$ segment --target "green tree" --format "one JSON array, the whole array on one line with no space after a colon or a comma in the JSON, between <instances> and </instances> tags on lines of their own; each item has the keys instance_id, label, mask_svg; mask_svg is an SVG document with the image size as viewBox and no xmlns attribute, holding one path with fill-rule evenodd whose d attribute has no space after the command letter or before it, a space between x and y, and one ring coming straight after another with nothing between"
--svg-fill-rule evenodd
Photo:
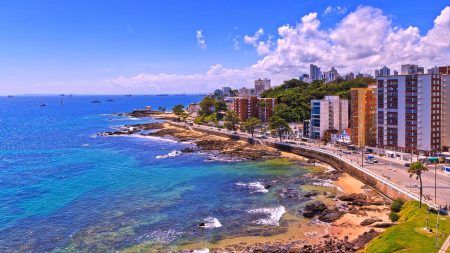
<instances>
[{"instance_id":1,"label":"green tree","mask_svg":"<svg viewBox=\"0 0 450 253\"><path fill-rule=\"evenodd\" d=\"M239 119L235 111L227 111L225 115L224 122L224 126L229 130L236 130L236 126L239 122Z\"/></svg>"},{"instance_id":2,"label":"green tree","mask_svg":"<svg viewBox=\"0 0 450 253\"><path fill-rule=\"evenodd\" d=\"M181 119L185 124L186 125L188 117L189 117L189 114L187 112L183 111L179 116Z\"/></svg>"},{"instance_id":3,"label":"green tree","mask_svg":"<svg viewBox=\"0 0 450 253\"><path fill-rule=\"evenodd\" d=\"M207 96L203 98L203 100L199 103L200 109L201 107L200 114L201 115L209 115L213 113L213 108L214 110L217 101L214 98Z\"/></svg>"},{"instance_id":4,"label":"green tree","mask_svg":"<svg viewBox=\"0 0 450 253\"><path fill-rule=\"evenodd\" d=\"M243 126L246 131L251 133L252 137L254 137L254 134L255 128L261 125L261 120L257 118L253 117L251 117L244 122Z\"/></svg>"},{"instance_id":5,"label":"green tree","mask_svg":"<svg viewBox=\"0 0 450 253\"><path fill-rule=\"evenodd\" d=\"M408 173L410 173L410 177L414 176L414 175L416 176L416 180L418 179L420 183L420 203L419 207L421 208L422 204L423 186L422 181L422 174L424 171L428 171L428 168L423 164L419 161L417 162L411 163L409 168L408 169Z\"/></svg>"},{"instance_id":6,"label":"green tree","mask_svg":"<svg viewBox=\"0 0 450 253\"><path fill-rule=\"evenodd\" d=\"M329 131L325 131L322 140L324 143L324 145L328 144L331 140L331 133Z\"/></svg>"},{"instance_id":7,"label":"green tree","mask_svg":"<svg viewBox=\"0 0 450 253\"><path fill-rule=\"evenodd\" d=\"M218 102L217 100L214 106L215 111L216 113L218 112L222 112L227 111L227 107L226 103L222 100L219 100Z\"/></svg>"},{"instance_id":8,"label":"green tree","mask_svg":"<svg viewBox=\"0 0 450 253\"><path fill-rule=\"evenodd\" d=\"M180 116L184 111L184 106L181 104L177 104L179 105L175 105L172 109L172 111L177 117L178 115L178 121L180 121Z\"/></svg>"},{"instance_id":9,"label":"green tree","mask_svg":"<svg viewBox=\"0 0 450 253\"><path fill-rule=\"evenodd\" d=\"M286 121L290 121L291 117L291 115L290 108L285 104L277 104L274 108L274 115L279 117L285 120Z\"/></svg>"},{"instance_id":10,"label":"green tree","mask_svg":"<svg viewBox=\"0 0 450 253\"><path fill-rule=\"evenodd\" d=\"M276 132L280 139L280 143L282 140L282 133L290 131L290 129L288 123L282 118L278 116L272 116L269 120L269 129Z\"/></svg>"}]
</instances>

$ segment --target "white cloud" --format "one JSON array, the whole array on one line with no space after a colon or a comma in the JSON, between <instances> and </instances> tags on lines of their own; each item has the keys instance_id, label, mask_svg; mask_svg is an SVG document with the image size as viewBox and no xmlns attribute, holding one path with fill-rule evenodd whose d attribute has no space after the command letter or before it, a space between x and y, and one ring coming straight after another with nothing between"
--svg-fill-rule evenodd
<instances>
[{"instance_id":1,"label":"white cloud","mask_svg":"<svg viewBox=\"0 0 450 253\"><path fill-rule=\"evenodd\" d=\"M326 16L333 13L340 15L344 15L347 11L347 9L346 7L338 6L332 7L334 6L329 6L324 10L323 15L324 16Z\"/></svg>"},{"instance_id":2,"label":"white cloud","mask_svg":"<svg viewBox=\"0 0 450 253\"><path fill-rule=\"evenodd\" d=\"M206 43L203 33L203 31L201 30L197 30L196 33L197 44L199 48L204 49L206 49L207 46Z\"/></svg>"},{"instance_id":3,"label":"white cloud","mask_svg":"<svg viewBox=\"0 0 450 253\"><path fill-rule=\"evenodd\" d=\"M264 30L261 28L259 28L255 33L253 36L245 35L244 38L244 42L248 44L256 45L256 43L260 38L263 34L264 36Z\"/></svg>"},{"instance_id":4,"label":"white cloud","mask_svg":"<svg viewBox=\"0 0 450 253\"><path fill-rule=\"evenodd\" d=\"M392 20L379 9L367 6L360 6L353 12L345 16L336 26L330 29L323 29L316 13L311 13L302 17L299 23L293 26L289 25L284 25L278 28L278 39L274 40L270 38L266 41L258 41L264 32L261 28L252 36L245 36L244 42L255 46L255 50L263 57L254 64L244 69L229 69L219 65L214 65L204 74L181 75L173 74L142 74L132 77L120 77L112 81L116 84L125 85L129 87L145 87L160 92L207 92L226 84L234 87L251 86L253 78L264 77L272 79L272 84L278 84L285 80L308 72L310 63L316 64L327 70L333 66L337 68L340 73L355 72L373 73L374 69L379 68L385 65L393 69L399 69L400 64L413 63L426 67L449 65L450 55L450 7L446 7L434 21L433 28L421 34L418 28L410 26L406 28L392 26Z\"/></svg>"}]
</instances>

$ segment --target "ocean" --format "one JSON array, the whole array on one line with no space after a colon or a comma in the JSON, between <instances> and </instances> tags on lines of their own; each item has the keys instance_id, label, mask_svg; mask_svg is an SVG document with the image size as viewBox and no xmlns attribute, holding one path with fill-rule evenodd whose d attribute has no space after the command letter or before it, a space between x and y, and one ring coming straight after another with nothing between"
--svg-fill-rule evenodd
<instances>
[{"instance_id":1,"label":"ocean","mask_svg":"<svg viewBox=\"0 0 450 253\"><path fill-rule=\"evenodd\" d=\"M286 225L282 218L285 211L295 213L301 204L280 197L281 189L298 189L305 184L305 168L282 160L237 162L211 161L206 153L180 154L176 152L191 145L167 139L126 136L116 137L97 137L97 133L108 131L122 125L157 121L149 118L141 119L113 115L148 106L170 108L176 104L187 104L200 101L202 96L187 95L181 96L106 96L17 96L13 98L0 97L0 252L116 252L142 246L147 249L170 250L192 243L207 245L225 238L253 235L268 235L285 231ZM198 227L202 222L207 227ZM90 103L96 99L101 103ZM270 184L269 190L263 187Z\"/></svg>"}]
</instances>

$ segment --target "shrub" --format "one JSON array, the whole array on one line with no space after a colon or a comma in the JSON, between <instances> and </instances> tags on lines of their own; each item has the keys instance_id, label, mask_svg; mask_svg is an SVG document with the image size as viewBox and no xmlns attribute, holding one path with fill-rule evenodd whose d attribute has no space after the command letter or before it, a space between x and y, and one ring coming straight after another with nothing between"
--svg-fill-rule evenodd
<instances>
[{"instance_id":1,"label":"shrub","mask_svg":"<svg viewBox=\"0 0 450 253\"><path fill-rule=\"evenodd\" d=\"M393 222L395 222L400 218L398 214L394 212L391 212L389 215L390 220Z\"/></svg>"},{"instance_id":2,"label":"shrub","mask_svg":"<svg viewBox=\"0 0 450 253\"><path fill-rule=\"evenodd\" d=\"M392 212L396 212L396 213L400 211L402 206L399 202L395 202L395 201L391 204L390 208Z\"/></svg>"},{"instance_id":3,"label":"shrub","mask_svg":"<svg viewBox=\"0 0 450 253\"><path fill-rule=\"evenodd\" d=\"M404 202L404 200L400 198L398 198L393 201L396 202L401 203L399 204L403 206Z\"/></svg>"}]
</instances>

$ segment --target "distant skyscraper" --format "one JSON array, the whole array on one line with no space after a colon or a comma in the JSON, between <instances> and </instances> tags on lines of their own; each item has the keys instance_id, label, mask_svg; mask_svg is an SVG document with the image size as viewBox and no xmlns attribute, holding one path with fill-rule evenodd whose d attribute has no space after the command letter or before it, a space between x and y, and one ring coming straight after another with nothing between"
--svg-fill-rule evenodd
<instances>
[{"instance_id":1,"label":"distant skyscraper","mask_svg":"<svg viewBox=\"0 0 450 253\"><path fill-rule=\"evenodd\" d=\"M389 76L390 74L390 69L388 67L384 66L384 67L380 69L375 71L375 77L380 76Z\"/></svg>"},{"instance_id":2,"label":"distant skyscraper","mask_svg":"<svg viewBox=\"0 0 450 253\"><path fill-rule=\"evenodd\" d=\"M405 65L401 65L401 70L400 74L403 75L420 74L424 74L424 68L417 65L409 64L403 64Z\"/></svg>"},{"instance_id":3,"label":"distant skyscraper","mask_svg":"<svg viewBox=\"0 0 450 253\"><path fill-rule=\"evenodd\" d=\"M226 97L231 96L231 91L233 90L229 87L224 87L222 88L223 94L223 96Z\"/></svg>"},{"instance_id":4,"label":"distant skyscraper","mask_svg":"<svg viewBox=\"0 0 450 253\"><path fill-rule=\"evenodd\" d=\"M322 73L319 67L313 64L310 64L310 73L309 77L310 77L312 81L321 80L322 76Z\"/></svg>"},{"instance_id":5,"label":"distant skyscraper","mask_svg":"<svg viewBox=\"0 0 450 253\"><path fill-rule=\"evenodd\" d=\"M255 80L255 92L258 97L262 92L271 88L270 79L264 78L266 79L261 79Z\"/></svg>"},{"instance_id":6,"label":"distant skyscraper","mask_svg":"<svg viewBox=\"0 0 450 253\"><path fill-rule=\"evenodd\" d=\"M339 78L339 74L335 68L333 66L330 71L323 72L322 77L325 83L332 82L338 79Z\"/></svg>"}]
</instances>

